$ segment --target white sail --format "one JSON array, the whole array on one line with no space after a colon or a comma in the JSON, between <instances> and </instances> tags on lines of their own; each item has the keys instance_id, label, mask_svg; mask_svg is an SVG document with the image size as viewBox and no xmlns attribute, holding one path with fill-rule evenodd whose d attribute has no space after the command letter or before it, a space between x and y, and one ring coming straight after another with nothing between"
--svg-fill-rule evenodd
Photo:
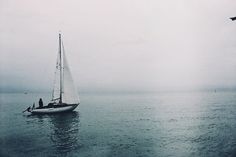
<instances>
[{"instance_id":1,"label":"white sail","mask_svg":"<svg viewBox=\"0 0 236 157\"><path fill-rule=\"evenodd\" d=\"M70 70L65 53L64 47L62 43L63 51L63 85L62 90L63 88L62 97L62 101L63 103L72 104L77 104L79 103L79 99L76 88L75 87L74 83Z\"/></svg>"},{"instance_id":2,"label":"white sail","mask_svg":"<svg viewBox=\"0 0 236 157\"><path fill-rule=\"evenodd\" d=\"M60 62L60 53L58 53L56 65L54 80L53 87L52 97L52 101L57 102L59 102L60 94L60 65L61 67Z\"/></svg>"},{"instance_id":3,"label":"white sail","mask_svg":"<svg viewBox=\"0 0 236 157\"><path fill-rule=\"evenodd\" d=\"M58 103L60 99L60 92L62 92L62 103L71 104L77 104L79 103L79 99L72 77L68 64L63 44L61 43L62 45L62 49L61 54L59 53L57 59L56 69L55 74L54 84L52 97L52 101ZM61 68L61 72L63 77L61 78L62 80L60 83L60 66L62 66ZM62 59L60 60L60 55L63 55L61 57ZM60 86L62 86L61 88L60 90ZM60 91L61 90L63 91Z\"/></svg>"}]
</instances>

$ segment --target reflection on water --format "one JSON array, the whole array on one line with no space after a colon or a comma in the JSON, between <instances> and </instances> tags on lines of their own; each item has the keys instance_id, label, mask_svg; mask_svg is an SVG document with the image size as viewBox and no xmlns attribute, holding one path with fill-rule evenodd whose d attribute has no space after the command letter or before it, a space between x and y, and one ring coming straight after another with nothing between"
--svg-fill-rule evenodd
<instances>
[{"instance_id":1,"label":"reflection on water","mask_svg":"<svg viewBox=\"0 0 236 157\"><path fill-rule=\"evenodd\" d=\"M53 143L53 147L55 147L56 148L58 153L63 153L61 154L68 153L78 147L79 147L78 141L79 125L80 125L79 118L79 113L74 111L74 112L59 114L51 115L49 116L50 120L50 122L54 125L51 125L51 128L52 132L50 136L50 138Z\"/></svg>"},{"instance_id":2,"label":"reflection on water","mask_svg":"<svg viewBox=\"0 0 236 157\"><path fill-rule=\"evenodd\" d=\"M213 93L209 92L181 93L113 94L91 94L83 95L83 104L78 108L81 114L74 112L52 115L42 115L22 116L21 111L26 108L34 95L3 94L4 98L0 104L0 157L13 157L17 156L30 157L42 157L46 156L53 157L113 157L152 157L156 156L167 157L235 157L236 153L236 91L231 92L223 92Z\"/></svg>"},{"instance_id":3,"label":"reflection on water","mask_svg":"<svg viewBox=\"0 0 236 157\"><path fill-rule=\"evenodd\" d=\"M69 154L74 150L79 148L80 147L79 140L79 132L80 124L79 113L75 111L71 112L57 114L47 115L28 115L27 118L27 123L30 127L30 125L35 125L38 127L33 129L37 129L37 133L36 131L37 136L41 136L44 142L45 140L44 138L47 138L47 144L46 143L38 143L38 149L43 151L44 150L50 150L50 152L41 152L43 157L45 153L46 154L50 154L52 156L70 156ZM50 145L50 149L46 148L42 145ZM35 136L32 136L32 140L33 138Z\"/></svg>"}]
</instances>

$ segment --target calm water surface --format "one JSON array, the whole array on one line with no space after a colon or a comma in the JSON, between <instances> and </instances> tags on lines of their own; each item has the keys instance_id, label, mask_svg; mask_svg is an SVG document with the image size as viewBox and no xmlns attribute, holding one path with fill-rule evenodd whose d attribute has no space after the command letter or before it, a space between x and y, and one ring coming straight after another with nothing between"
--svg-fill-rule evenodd
<instances>
[{"instance_id":1,"label":"calm water surface","mask_svg":"<svg viewBox=\"0 0 236 157\"><path fill-rule=\"evenodd\" d=\"M46 93L36 94L0 94L0 156L5 157L36 157L47 156L52 157L57 156L80 157L165 157L221 157L236 156L236 92L196 92L164 93L110 94L81 94L81 104L74 112L54 115L36 115L22 114L22 111L34 102L37 102L41 96L45 102L50 99L50 94Z\"/></svg>"}]
</instances>

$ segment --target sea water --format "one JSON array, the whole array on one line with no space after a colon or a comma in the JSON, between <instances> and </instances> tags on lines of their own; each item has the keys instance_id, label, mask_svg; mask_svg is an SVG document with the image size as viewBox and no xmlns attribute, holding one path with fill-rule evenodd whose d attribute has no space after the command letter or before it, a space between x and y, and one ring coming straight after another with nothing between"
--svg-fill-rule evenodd
<instances>
[{"instance_id":1,"label":"sea water","mask_svg":"<svg viewBox=\"0 0 236 157\"><path fill-rule=\"evenodd\" d=\"M24 94L0 93L0 157L55 157L59 156L78 157L191 157L232 157L236 156L236 91L226 91L206 92L168 92L146 93L80 93L81 103L74 112L61 114L49 115L32 115L21 112L34 103L38 104L38 99L43 98L44 104L50 100L50 93L32 93Z\"/></svg>"}]
</instances>

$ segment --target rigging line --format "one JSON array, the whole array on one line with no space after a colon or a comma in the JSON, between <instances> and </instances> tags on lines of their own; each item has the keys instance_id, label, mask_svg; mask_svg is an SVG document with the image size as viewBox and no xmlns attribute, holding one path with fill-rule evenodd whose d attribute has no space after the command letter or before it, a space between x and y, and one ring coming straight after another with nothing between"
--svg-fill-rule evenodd
<instances>
[{"instance_id":1,"label":"rigging line","mask_svg":"<svg viewBox=\"0 0 236 157\"><path fill-rule=\"evenodd\" d=\"M62 66L62 59L61 46L61 35L59 32L59 51L60 57L59 55L60 59L60 99L59 103L62 103L62 80L63 82L62 77L63 76L62 69L63 71Z\"/></svg>"},{"instance_id":2,"label":"rigging line","mask_svg":"<svg viewBox=\"0 0 236 157\"><path fill-rule=\"evenodd\" d=\"M63 56L62 54L63 59L63 63L62 72L63 72L62 77L63 75L62 82L62 93L64 93L64 67L65 69L64 65L65 67L64 63L65 57L64 59L65 53L65 51L63 42L61 39L62 52Z\"/></svg>"}]
</instances>

